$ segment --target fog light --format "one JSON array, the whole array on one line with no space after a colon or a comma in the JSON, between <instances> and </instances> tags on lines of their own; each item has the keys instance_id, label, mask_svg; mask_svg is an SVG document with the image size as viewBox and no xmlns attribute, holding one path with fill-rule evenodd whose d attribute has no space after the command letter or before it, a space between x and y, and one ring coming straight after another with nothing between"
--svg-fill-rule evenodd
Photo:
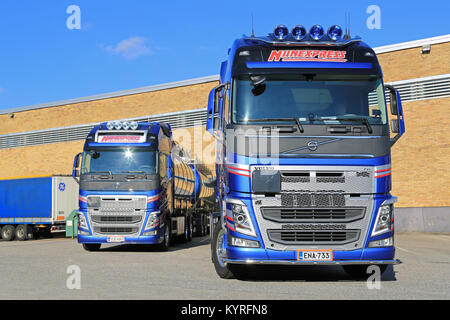
<instances>
[{"instance_id":1,"label":"fog light","mask_svg":"<svg viewBox=\"0 0 450 320\"><path fill-rule=\"evenodd\" d=\"M257 241L240 238L235 237L231 237L231 246L240 247L259 248L260 246L259 242Z\"/></svg>"},{"instance_id":2,"label":"fog light","mask_svg":"<svg viewBox=\"0 0 450 320\"><path fill-rule=\"evenodd\" d=\"M391 237L384 239L380 240L370 241L368 247L371 248L385 247L389 247L393 246L393 237Z\"/></svg>"},{"instance_id":3,"label":"fog light","mask_svg":"<svg viewBox=\"0 0 450 320\"><path fill-rule=\"evenodd\" d=\"M153 236L158 234L158 230L154 230L152 231L145 232L144 231L143 236Z\"/></svg>"}]
</instances>

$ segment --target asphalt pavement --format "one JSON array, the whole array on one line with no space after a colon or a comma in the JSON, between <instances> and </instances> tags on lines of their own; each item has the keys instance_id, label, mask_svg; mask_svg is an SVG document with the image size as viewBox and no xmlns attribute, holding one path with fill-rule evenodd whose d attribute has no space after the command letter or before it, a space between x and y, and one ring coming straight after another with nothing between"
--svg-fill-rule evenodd
<instances>
[{"instance_id":1,"label":"asphalt pavement","mask_svg":"<svg viewBox=\"0 0 450 320\"><path fill-rule=\"evenodd\" d=\"M250 278L243 280L223 280L217 276L210 258L210 241L208 237L196 238L190 243L173 245L169 252L159 252L150 246L124 245L104 245L100 252L87 252L74 240L61 237L25 242L0 242L0 299L193 299L197 300L220 299L232 300L239 299L450 299L450 234L398 233L396 237L396 256L402 263L388 269L382 276L379 288L373 285L369 288L366 280L353 280L338 266L267 266L252 268Z\"/></svg>"}]
</instances>

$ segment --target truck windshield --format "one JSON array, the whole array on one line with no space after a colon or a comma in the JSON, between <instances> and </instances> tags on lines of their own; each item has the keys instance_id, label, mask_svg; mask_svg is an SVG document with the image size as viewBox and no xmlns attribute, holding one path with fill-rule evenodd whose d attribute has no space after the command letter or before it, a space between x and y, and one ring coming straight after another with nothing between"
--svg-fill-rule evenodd
<instances>
[{"instance_id":1,"label":"truck windshield","mask_svg":"<svg viewBox=\"0 0 450 320\"><path fill-rule=\"evenodd\" d=\"M308 77L300 76L294 77L285 75L283 76L267 76L264 83L260 84L258 90L254 90L254 86L249 78L234 78L233 85L232 122L237 124L254 123L258 120L265 121L272 119L288 118L297 119L302 123L311 124L338 123L347 122L354 123L358 120L363 123L367 120L369 124L378 125L387 123L386 107L382 79L356 76L339 77L335 76L317 75Z\"/></svg>"},{"instance_id":2,"label":"truck windshield","mask_svg":"<svg viewBox=\"0 0 450 320\"><path fill-rule=\"evenodd\" d=\"M125 148L123 149L101 149L85 151L83 154L83 159L81 169L81 174L98 173L123 174L143 173L148 174L156 174L158 170L157 152L152 151L148 151L136 148Z\"/></svg>"}]
</instances>

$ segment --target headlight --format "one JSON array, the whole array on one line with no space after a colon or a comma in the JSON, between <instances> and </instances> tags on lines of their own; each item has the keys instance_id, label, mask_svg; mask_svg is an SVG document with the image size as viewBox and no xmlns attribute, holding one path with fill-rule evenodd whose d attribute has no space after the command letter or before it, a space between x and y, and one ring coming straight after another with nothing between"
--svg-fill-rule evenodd
<instances>
[{"instance_id":1,"label":"headlight","mask_svg":"<svg viewBox=\"0 0 450 320\"><path fill-rule=\"evenodd\" d=\"M88 228L86 219L83 213L79 212L78 215L78 228L86 229L87 230Z\"/></svg>"},{"instance_id":2,"label":"headlight","mask_svg":"<svg viewBox=\"0 0 450 320\"><path fill-rule=\"evenodd\" d=\"M280 24L282 25L278 25L274 30L274 34L277 39L281 41L282 40L283 40L288 36L289 32L288 28L284 25Z\"/></svg>"},{"instance_id":3,"label":"headlight","mask_svg":"<svg viewBox=\"0 0 450 320\"><path fill-rule=\"evenodd\" d=\"M156 211L149 214L149 215L145 229L146 230L154 229L160 225L160 212L158 211Z\"/></svg>"},{"instance_id":4,"label":"headlight","mask_svg":"<svg viewBox=\"0 0 450 320\"><path fill-rule=\"evenodd\" d=\"M383 205L379 208L374 228L372 232L372 237L375 236L391 231L393 227L393 213L392 208L393 210L392 204L387 204L389 205Z\"/></svg>"},{"instance_id":5,"label":"headlight","mask_svg":"<svg viewBox=\"0 0 450 320\"><path fill-rule=\"evenodd\" d=\"M113 130L114 128L114 123L112 122L107 122L106 126L108 130Z\"/></svg>"},{"instance_id":6,"label":"headlight","mask_svg":"<svg viewBox=\"0 0 450 320\"><path fill-rule=\"evenodd\" d=\"M138 127L138 123L133 121L133 122L130 123L130 129L132 130L136 130Z\"/></svg>"},{"instance_id":7,"label":"headlight","mask_svg":"<svg viewBox=\"0 0 450 320\"><path fill-rule=\"evenodd\" d=\"M329 28L327 33L329 38L334 41L335 41L339 40L342 36L343 32L341 27L337 25L334 25Z\"/></svg>"},{"instance_id":8,"label":"headlight","mask_svg":"<svg viewBox=\"0 0 450 320\"><path fill-rule=\"evenodd\" d=\"M316 41L321 39L324 35L324 30L322 26L320 25L313 25L315 26L311 27L310 32L309 32L312 39L316 40Z\"/></svg>"},{"instance_id":9,"label":"headlight","mask_svg":"<svg viewBox=\"0 0 450 320\"><path fill-rule=\"evenodd\" d=\"M120 121L114 121L114 129L119 130L122 128L122 122Z\"/></svg>"},{"instance_id":10,"label":"headlight","mask_svg":"<svg viewBox=\"0 0 450 320\"><path fill-rule=\"evenodd\" d=\"M256 233L247 208L244 204L240 204L232 203L232 209L233 217L235 228L236 231L250 236L256 237Z\"/></svg>"},{"instance_id":11,"label":"headlight","mask_svg":"<svg viewBox=\"0 0 450 320\"><path fill-rule=\"evenodd\" d=\"M122 127L124 130L128 130L130 127L130 123L129 121L126 121L122 122Z\"/></svg>"},{"instance_id":12,"label":"headlight","mask_svg":"<svg viewBox=\"0 0 450 320\"><path fill-rule=\"evenodd\" d=\"M304 39L307 33L307 31L304 26L300 25L298 25L293 28L292 33L293 37L298 41Z\"/></svg>"}]
</instances>

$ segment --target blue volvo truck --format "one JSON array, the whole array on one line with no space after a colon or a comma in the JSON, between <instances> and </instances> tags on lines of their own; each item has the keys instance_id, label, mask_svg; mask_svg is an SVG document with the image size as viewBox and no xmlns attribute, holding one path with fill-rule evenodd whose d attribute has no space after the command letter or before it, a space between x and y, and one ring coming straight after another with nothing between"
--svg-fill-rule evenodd
<instances>
[{"instance_id":1,"label":"blue volvo truck","mask_svg":"<svg viewBox=\"0 0 450 320\"><path fill-rule=\"evenodd\" d=\"M204 235L208 232L210 206L214 204L214 191L215 181L211 173L205 166L188 158L185 152L174 143L170 125L162 123L140 123L129 121L111 121L95 126L88 135L85 142L83 152L75 156L73 168L73 176L79 183L78 241L87 251L98 251L103 243L121 244L125 243L144 244L154 244L167 251L172 241L178 238L186 242L191 240L193 235Z\"/></svg>"},{"instance_id":2,"label":"blue volvo truck","mask_svg":"<svg viewBox=\"0 0 450 320\"><path fill-rule=\"evenodd\" d=\"M247 36L235 40L228 54L228 59L221 64L219 85L210 92L206 128L217 140L216 170L217 176L217 189L216 196L220 209L214 220L214 230L211 245L213 263L219 276L223 278L240 277L249 269L244 266L257 264L300 265L341 265L352 276L364 276L369 265L378 265L383 273L388 264L396 264L394 244L394 205L396 198L391 195L391 148L405 131L404 119L400 97L396 89L383 83L383 75L375 52L358 37L352 37L340 27L336 25L326 29L317 24L309 30L299 24L291 30L280 24L270 35L261 37Z\"/></svg>"}]
</instances>

